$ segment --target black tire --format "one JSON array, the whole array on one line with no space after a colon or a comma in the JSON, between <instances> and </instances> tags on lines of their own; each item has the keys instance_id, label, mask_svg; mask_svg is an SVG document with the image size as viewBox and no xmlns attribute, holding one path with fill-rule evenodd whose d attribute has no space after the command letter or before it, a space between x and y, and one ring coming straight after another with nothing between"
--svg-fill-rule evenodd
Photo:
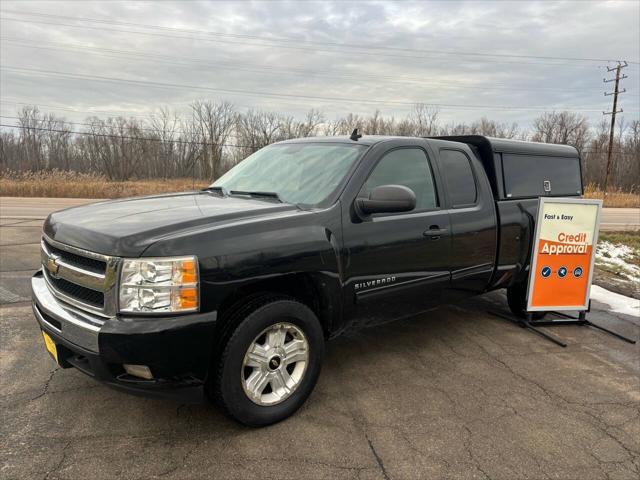
<instances>
[{"instance_id":1,"label":"black tire","mask_svg":"<svg viewBox=\"0 0 640 480\"><path fill-rule=\"evenodd\" d=\"M260 296L252 299L227 320L238 323L223 349L208 386L209 394L217 405L230 417L243 424L256 427L276 423L289 417L301 407L312 391L318 379L324 355L324 335L319 321L316 316L308 307L297 301L288 297ZM300 382L288 398L277 404L265 406L253 402L245 392L241 375L245 353L257 336L270 326L282 322L288 322L301 330L308 343L308 363Z\"/></svg>"},{"instance_id":2,"label":"black tire","mask_svg":"<svg viewBox=\"0 0 640 480\"><path fill-rule=\"evenodd\" d=\"M507 299L508 305L512 313L519 318L526 318L527 298L526 299L527 291L527 283L521 282L507 288ZM532 312L532 319L537 320L544 318L547 312Z\"/></svg>"}]
</instances>

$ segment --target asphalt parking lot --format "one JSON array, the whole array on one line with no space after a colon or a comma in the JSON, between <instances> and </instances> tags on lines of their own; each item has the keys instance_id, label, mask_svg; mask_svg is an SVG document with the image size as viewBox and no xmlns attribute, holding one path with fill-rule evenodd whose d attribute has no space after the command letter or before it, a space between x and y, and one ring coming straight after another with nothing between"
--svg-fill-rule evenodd
<instances>
[{"instance_id":1,"label":"asphalt parking lot","mask_svg":"<svg viewBox=\"0 0 640 480\"><path fill-rule=\"evenodd\" d=\"M570 344L564 349L486 312L506 308L502 293L494 293L454 306L444 307L414 319L363 328L330 342L318 387L299 413L283 423L257 430L239 426L206 404L183 405L174 401L137 397L114 391L73 370L59 370L46 352L28 302L30 274L38 268L41 219L19 211L0 220L0 478L51 479L247 478L468 479L640 479L640 345L631 345L589 327L558 327L552 332ZM595 302L590 319L634 338L640 337L640 318L613 312L607 305Z\"/></svg>"}]
</instances>

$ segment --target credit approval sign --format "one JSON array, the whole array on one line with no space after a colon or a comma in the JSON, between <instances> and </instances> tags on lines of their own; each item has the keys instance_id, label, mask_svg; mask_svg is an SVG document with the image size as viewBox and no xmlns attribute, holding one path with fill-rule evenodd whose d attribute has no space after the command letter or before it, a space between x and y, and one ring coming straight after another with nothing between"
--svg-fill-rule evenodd
<instances>
[{"instance_id":1,"label":"credit approval sign","mask_svg":"<svg viewBox=\"0 0 640 480\"><path fill-rule=\"evenodd\" d=\"M600 213L602 205L602 200L541 197L539 202L527 296L527 311L567 310L580 311L588 309L590 292L599 227Z\"/></svg>"}]
</instances>

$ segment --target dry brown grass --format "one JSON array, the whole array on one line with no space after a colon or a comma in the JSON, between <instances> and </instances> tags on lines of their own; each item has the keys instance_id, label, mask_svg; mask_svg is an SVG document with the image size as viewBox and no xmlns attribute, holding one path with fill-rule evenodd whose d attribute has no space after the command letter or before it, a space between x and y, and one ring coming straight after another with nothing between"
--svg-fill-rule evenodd
<instances>
[{"instance_id":1,"label":"dry brown grass","mask_svg":"<svg viewBox=\"0 0 640 480\"><path fill-rule=\"evenodd\" d=\"M640 195L636 192L624 192L619 190L615 190L609 192L604 200L604 207L611 207L626 208L633 207L640 207ZM604 192L591 183L585 187L584 198L600 199L604 199Z\"/></svg>"},{"instance_id":2,"label":"dry brown grass","mask_svg":"<svg viewBox=\"0 0 640 480\"><path fill-rule=\"evenodd\" d=\"M103 198L117 198L198 189L207 186L210 182L185 178L124 181L110 181L99 175L53 170L55 171L25 172L21 173L4 171L0 179L0 196L31 197ZM640 207L640 195L635 192L612 191L608 195L603 204L607 207ZM603 199L603 192L593 185L588 185L585 189L584 198Z\"/></svg>"},{"instance_id":3,"label":"dry brown grass","mask_svg":"<svg viewBox=\"0 0 640 480\"><path fill-rule=\"evenodd\" d=\"M108 180L103 176L70 172L55 171L45 172L3 172L0 178L0 196L29 197L103 198L116 198L192 190L206 187L210 182L199 180L194 181L188 178L127 181L117 182Z\"/></svg>"}]
</instances>

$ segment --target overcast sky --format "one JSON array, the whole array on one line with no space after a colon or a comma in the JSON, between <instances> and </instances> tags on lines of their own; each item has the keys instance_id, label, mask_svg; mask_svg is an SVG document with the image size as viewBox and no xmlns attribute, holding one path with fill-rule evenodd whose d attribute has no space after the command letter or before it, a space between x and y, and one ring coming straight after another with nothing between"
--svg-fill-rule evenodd
<instances>
[{"instance_id":1,"label":"overcast sky","mask_svg":"<svg viewBox=\"0 0 640 480\"><path fill-rule=\"evenodd\" d=\"M610 107L611 97L604 97L606 69L615 59L629 60L621 103L628 121L638 117L640 98L640 1L508 1L433 2L257 1L202 2L198 1L1 1L1 113L11 117L22 104L34 104L74 121L82 121L91 111L98 115L144 115L166 105L184 114L193 99L229 100L241 109L253 107L301 116L312 107L321 110L329 120L351 112L367 115L378 109L386 115L405 116L415 102L438 105L445 121L471 121L483 116L526 126L543 110L575 110L598 122Z\"/></svg>"}]
</instances>

